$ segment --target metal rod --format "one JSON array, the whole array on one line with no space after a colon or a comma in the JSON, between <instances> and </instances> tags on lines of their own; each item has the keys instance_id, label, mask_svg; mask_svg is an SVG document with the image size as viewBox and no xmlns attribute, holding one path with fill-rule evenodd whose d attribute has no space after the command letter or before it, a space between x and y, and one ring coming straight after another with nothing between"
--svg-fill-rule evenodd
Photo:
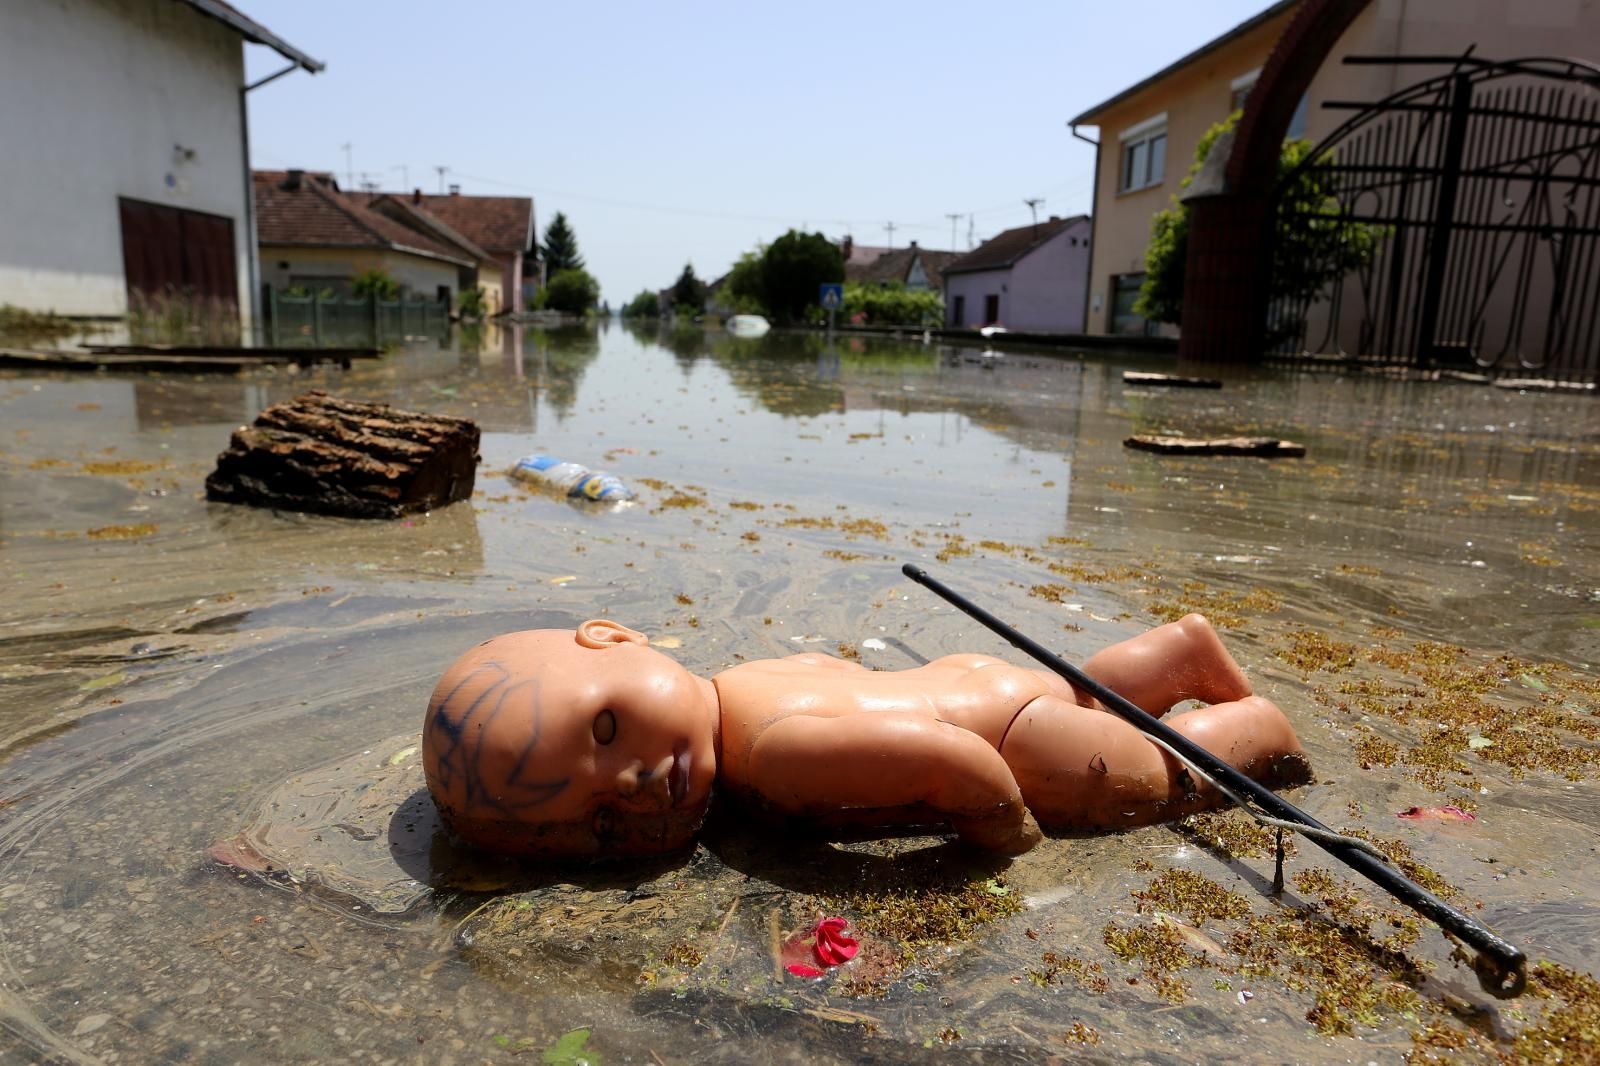
<instances>
[{"instance_id":1,"label":"metal rod","mask_svg":"<svg viewBox=\"0 0 1600 1066\"><path fill-rule=\"evenodd\" d=\"M1146 734L1160 739L1189 763L1251 799L1270 815L1324 832L1331 832L1326 826L1107 687L910 563L901 568L906 577L924 586L1098 700L1101 704ZM1526 983L1526 958L1523 952L1476 920L1448 905L1393 867L1360 850L1332 840L1313 836L1308 839L1403 903L1451 933L1479 953L1477 973L1486 991L1503 998L1519 995Z\"/></svg>"}]
</instances>

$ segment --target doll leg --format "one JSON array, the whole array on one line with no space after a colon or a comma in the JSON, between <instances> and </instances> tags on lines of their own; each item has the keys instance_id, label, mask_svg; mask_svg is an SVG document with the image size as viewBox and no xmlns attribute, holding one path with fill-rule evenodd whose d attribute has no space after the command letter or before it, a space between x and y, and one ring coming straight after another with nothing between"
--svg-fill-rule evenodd
<instances>
[{"instance_id":1,"label":"doll leg","mask_svg":"<svg viewBox=\"0 0 1600 1066\"><path fill-rule=\"evenodd\" d=\"M1050 697L1040 697L1023 710L1007 734L1000 750L1017 780L1026 803L1041 825L1058 828L1095 829L1143 825L1174 819L1216 805L1222 798L1211 788L1192 778L1186 769L1132 725L1107 711L1074 706ZM1254 696L1173 715L1169 725L1235 768L1260 781L1277 784L1306 780L1308 769L1302 749L1284 714L1271 702Z\"/></svg>"},{"instance_id":2,"label":"doll leg","mask_svg":"<svg viewBox=\"0 0 1600 1066\"><path fill-rule=\"evenodd\" d=\"M1247 678L1222 643L1212 625L1201 615L1192 613L1179 620L1155 628L1097 652L1085 663L1084 672L1151 714L1159 716L1185 699L1196 699L1209 704L1220 704L1250 696L1253 690Z\"/></svg>"}]
</instances>

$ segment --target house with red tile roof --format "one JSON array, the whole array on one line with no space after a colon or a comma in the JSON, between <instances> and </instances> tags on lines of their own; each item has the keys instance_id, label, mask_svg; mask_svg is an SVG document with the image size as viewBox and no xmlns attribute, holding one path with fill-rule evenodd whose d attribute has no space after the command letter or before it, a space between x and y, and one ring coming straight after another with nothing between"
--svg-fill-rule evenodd
<instances>
[{"instance_id":1,"label":"house with red tile roof","mask_svg":"<svg viewBox=\"0 0 1600 1066\"><path fill-rule=\"evenodd\" d=\"M847 235L840 242L840 248L843 259L846 281L859 281L864 272L870 268L880 257L892 250L888 247L857 244L851 236Z\"/></svg>"},{"instance_id":2,"label":"house with red tile roof","mask_svg":"<svg viewBox=\"0 0 1600 1066\"><path fill-rule=\"evenodd\" d=\"M1080 333L1084 327L1084 304L1089 268L1091 225L1088 215L1063 218L1052 216L1046 221L1005 231L943 268L946 324L954 328L999 325L1018 331Z\"/></svg>"},{"instance_id":3,"label":"house with red tile roof","mask_svg":"<svg viewBox=\"0 0 1600 1066\"><path fill-rule=\"evenodd\" d=\"M475 284L479 260L486 250L468 246L420 224L408 225L342 192L332 174L291 169L253 172L254 196L263 283L281 289L293 288L348 290L351 278L369 269L382 269L398 280L405 295L448 301L452 306L461 287Z\"/></svg>"},{"instance_id":4,"label":"house with red tile roof","mask_svg":"<svg viewBox=\"0 0 1600 1066\"><path fill-rule=\"evenodd\" d=\"M0 303L76 317L121 318L132 310L178 299L224 334L249 326L256 294L246 103L270 85L247 86L243 44L251 42L276 51L289 65L279 73L321 71L324 65L221 0L52 0L48 3L0 3L0 142L9 148L0 154L0 204Z\"/></svg>"},{"instance_id":5,"label":"house with red tile roof","mask_svg":"<svg viewBox=\"0 0 1600 1066\"><path fill-rule=\"evenodd\" d=\"M865 266L852 270L847 266L847 280L881 284L898 282L910 290L925 290L942 291L944 268L961 257L962 253L921 248L915 240L908 247L884 252Z\"/></svg>"},{"instance_id":6,"label":"house with red tile roof","mask_svg":"<svg viewBox=\"0 0 1600 1066\"><path fill-rule=\"evenodd\" d=\"M485 317L497 315L504 309L504 268L499 259L422 207L412 197L389 194L379 194L363 200L366 207L417 232L458 250L474 261L474 269L463 271L459 285L459 293L475 288L482 292L481 303Z\"/></svg>"},{"instance_id":7,"label":"house with red tile roof","mask_svg":"<svg viewBox=\"0 0 1600 1066\"><path fill-rule=\"evenodd\" d=\"M417 189L409 194L389 194L407 199L416 207L426 212L489 253L500 272L500 308L509 311L521 310L543 280L540 275L537 250L534 203L530 197L462 195L454 185L449 193L440 195L426 194ZM488 279L491 267L482 267L479 279Z\"/></svg>"}]
</instances>

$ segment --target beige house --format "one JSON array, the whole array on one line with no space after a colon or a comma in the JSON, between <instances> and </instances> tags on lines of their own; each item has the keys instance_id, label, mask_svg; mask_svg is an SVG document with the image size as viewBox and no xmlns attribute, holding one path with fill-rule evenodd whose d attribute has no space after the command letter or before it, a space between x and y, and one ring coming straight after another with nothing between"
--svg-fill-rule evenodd
<instances>
[{"instance_id":1,"label":"beige house","mask_svg":"<svg viewBox=\"0 0 1600 1066\"><path fill-rule=\"evenodd\" d=\"M1141 284L1152 216L1172 203L1204 131L1241 105L1301 0L1282 0L1143 80L1070 119L1073 134L1098 144L1093 213L1095 225L1086 308L1087 333L1145 335L1159 330L1134 314L1131 307ZM1338 40L1314 78L1291 123L1288 136L1321 141L1350 116L1350 110L1324 107L1331 102L1376 101L1440 71L1438 66L1346 65L1348 56L1456 56L1472 48L1474 56L1491 59L1576 55L1593 60L1600 52L1600 4L1583 0L1372 0Z\"/></svg>"},{"instance_id":2,"label":"beige house","mask_svg":"<svg viewBox=\"0 0 1600 1066\"><path fill-rule=\"evenodd\" d=\"M470 277L477 264L472 254L436 236L420 232L377 212L341 192L331 174L298 170L253 172L261 280L279 291L294 289L347 291L352 278L368 269L383 269L399 282L404 297L441 301L453 307L464 277Z\"/></svg>"}]
</instances>

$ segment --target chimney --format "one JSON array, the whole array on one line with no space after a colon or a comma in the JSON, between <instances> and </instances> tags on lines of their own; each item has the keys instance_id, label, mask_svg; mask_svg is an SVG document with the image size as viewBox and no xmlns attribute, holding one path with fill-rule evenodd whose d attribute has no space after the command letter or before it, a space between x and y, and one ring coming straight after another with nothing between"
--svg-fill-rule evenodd
<instances>
[{"instance_id":1,"label":"chimney","mask_svg":"<svg viewBox=\"0 0 1600 1066\"><path fill-rule=\"evenodd\" d=\"M456 196L460 194L460 185L452 183L448 186L450 196Z\"/></svg>"},{"instance_id":2,"label":"chimney","mask_svg":"<svg viewBox=\"0 0 1600 1066\"><path fill-rule=\"evenodd\" d=\"M420 188L415 188L412 197L412 201L413 205L421 205L423 195Z\"/></svg>"},{"instance_id":3,"label":"chimney","mask_svg":"<svg viewBox=\"0 0 1600 1066\"><path fill-rule=\"evenodd\" d=\"M1050 215L1048 219L1049 222L1056 222L1060 221L1060 216L1056 215Z\"/></svg>"},{"instance_id":4,"label":"chimney","mask_svg":"<svg viewBox=\"0 0 1600 1066\"><path fill-rule=\"evenodd\" d=\"M918 241L914 239L910 241L909 248L912 250L916 250L918 246Z\"/></svg>"},{"instance_id":5,"label":"chimney","mask_svg":"<svg viewBox=\"0 0 1600 1066\"><path fill-rule=\"evenodd\" d=\"M286 173L286 178L283 184L284 189L290 191L295 191L301 188L304 175L303 169L289 169Z\"/></svg>"},{"instance_id":6,"label":"chimney","mask_svg":"<svg viewBox=\"0 0 1600 1066\"><path fill-rule=\"evenodd\" d=\"M847 235L841 240L841 249L844 260L849 260L852 253L853 245L853 236Z\"/></svg>"}]
</instances>

